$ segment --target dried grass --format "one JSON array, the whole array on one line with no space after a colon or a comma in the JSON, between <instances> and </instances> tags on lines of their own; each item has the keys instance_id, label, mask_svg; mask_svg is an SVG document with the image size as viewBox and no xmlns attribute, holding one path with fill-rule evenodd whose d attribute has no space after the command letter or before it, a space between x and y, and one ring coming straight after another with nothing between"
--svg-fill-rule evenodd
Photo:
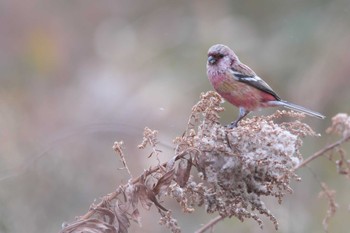
<instances>
[{"instance_id":1,"label":"dried grass","mask_svg":"<svg viewBox=\"0 0 350 233\"><path fill-rule=\"evenodd\" d=\"M140 223L139 207L150 209L153 204L158 209L160 216L159 223L167 228L172 232L181 232L178 222L172 215L172 211L159 203L164 196L170 197L177 201L185 213L193 213L197 207L204 207L208 214L216 213L220 215L197 231L202 233L224 218L235 217L240 220L253 219L262 227L263 223L261 216L267 216L278 230L278 221L261 199L263 197L276 198L280 204L285 195L292 192L290 185L291 180L301 180L294 172L304 162L299 150L302 145L302 138L308 135L317 136L307 124L301 122L303 115L295 112L279 111L272 115L259 117L247 118L241 121L238 127L231 130L219 123L219 113L225 110L221 107L222 99L218 94L210 91L202 94L199 102L192 108L187 127L183 135L174 139L175 155L168 161L145 170L139 177L131 178L127 184L120 185L116 191L104 197L100 203L90 208L89 212L79 218L73 223L66 226L61 232L65 233L80 232L84 229L88 232L100 232L121 233L128 232L131 220ZM153 149L149 157L154 155L158 156L162 153L157 147L157 131L145 128L143 141L138 148L143 149L149 146ZM349 135L350 125L337 117L329 131L339 133L344 137ZM335 203L332 192L323 184L323 193L330 201L331 210L323 223L327 228L329 219L335 212ZM128 171L121 143L115 143L114 149L121 156L124 166ZM278 123L274 122L281 117L287 117L294 119L288 122ZM344 159L339 162L339 170L344 171L343 165Z\"/></svg>"}]
</instances>

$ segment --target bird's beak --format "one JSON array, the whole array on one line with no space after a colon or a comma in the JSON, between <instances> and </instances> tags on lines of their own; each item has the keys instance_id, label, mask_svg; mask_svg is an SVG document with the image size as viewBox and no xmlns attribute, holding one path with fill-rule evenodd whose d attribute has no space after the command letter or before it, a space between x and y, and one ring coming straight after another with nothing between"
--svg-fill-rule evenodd
<instances>
[{"instance_id":1,"label":"bird's beak","mask_svg":"<svg viewBox=\"0 0 350 233\"><path fill-rule=\"evenodd\" d=\"M216 63L217 60L212 56L209 56L208 59L208 63L212 65Z\"/></svg>"}]
</instances>

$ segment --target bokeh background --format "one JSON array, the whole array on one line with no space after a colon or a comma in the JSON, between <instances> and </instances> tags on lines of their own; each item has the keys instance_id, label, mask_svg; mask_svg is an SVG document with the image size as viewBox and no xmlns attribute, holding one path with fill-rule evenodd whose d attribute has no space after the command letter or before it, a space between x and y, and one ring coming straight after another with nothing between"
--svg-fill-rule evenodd
<instances>
[{"instance_id":1,"label":"bokeh background","mask_svg":"<svg viewBox=\"0 0 350 233\"><path fill-rule=\"evenodd\" d=\"M124 140L126 157L133 175L137 175L156 161L146 158L149 152L136 150L145 126L158 130L165 161L172 153L172 139L184 131L189 113L201 93L212 89L206 77L206 54L209 47L216 43L226 44L235 50L239 57L262 77L285 99L304 105L327 115L327 120L305 119L322 137L305 139L302 153L306 157L336 139L324 133L333 115L339 112L350 113L350 0L326 0L262 1L244 0L228 1L184 0L172 1L150 0L116 0L96 1L88 0L56 1L34 0L29 1L5 0L0 3L0 233L58 232L63 222L73 220L75 216L84 214L94 200L114 190L120 183L128 180L125 170L118 170L122 165L112 149L113 141ZM294 194L286 196L282 205L278 205L276 200L265 200L280 223L280 232L322 232L322 219L327 212L327 201L317 198L321 180L337 191L338 212L330 223L330 232L346 232L349 228L350 181L338 175L334 165L324 157L311 164L312 171L303 168L299 173L303 180L293 184ZM200 208L193 214L182 214L177 204L168 200L163 204L172 209L184 232L193 232L216 215L209 216ZM265 218L263 231L251 219L242 223L235 219L226 219L215 228L217 232L274 232L272 224ZM165 228L158 225L158 216L153 207L152 212L142 212L143 228L133 222L131 232L166 232ZM236 117L237 109L225 103L227 110L222 116L222 122L226 124ZM255 114L269 114L275 111L270 109Z\"/></svg>"}]
</instances>

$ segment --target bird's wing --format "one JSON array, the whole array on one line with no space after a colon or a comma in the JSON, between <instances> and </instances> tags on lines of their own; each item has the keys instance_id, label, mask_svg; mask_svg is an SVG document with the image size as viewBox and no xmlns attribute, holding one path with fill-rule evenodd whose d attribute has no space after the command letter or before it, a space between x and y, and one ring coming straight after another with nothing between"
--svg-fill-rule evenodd
<instances>
[{"instance_id":1,"label":"bird's wing","mask_svg":"<svg viewBox=\"0 0 350 233\"><path fill-rule=\"evenodd\" d=\"M234 68L230 68L229 71L236 81L238 81L246 84L258 89L262 91L270 94L276 98L276 100L281 100L281 99L273 90L267 83L258 76L248 67L247 68L249 69L244 69L241 71L235 70ZM244 73L241 72L243 71Z\"/></svg>"}]
</instances>

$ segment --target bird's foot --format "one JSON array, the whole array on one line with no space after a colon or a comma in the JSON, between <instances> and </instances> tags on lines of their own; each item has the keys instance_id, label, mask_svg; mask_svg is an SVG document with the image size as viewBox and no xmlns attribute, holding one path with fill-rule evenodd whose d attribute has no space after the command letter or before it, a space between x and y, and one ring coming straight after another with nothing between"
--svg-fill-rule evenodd
<instances>
[{"instance_id":1,"label":"bird's foot","mask_svg":"<svg viewBox=\"0 0 350 233\"><path fill-rule=\"evenodd\" d=\"M232 122L228 125L226 127L230 129L236 128L238 125L238 121L234 121Z\"/></svg>"}]
</instances>

